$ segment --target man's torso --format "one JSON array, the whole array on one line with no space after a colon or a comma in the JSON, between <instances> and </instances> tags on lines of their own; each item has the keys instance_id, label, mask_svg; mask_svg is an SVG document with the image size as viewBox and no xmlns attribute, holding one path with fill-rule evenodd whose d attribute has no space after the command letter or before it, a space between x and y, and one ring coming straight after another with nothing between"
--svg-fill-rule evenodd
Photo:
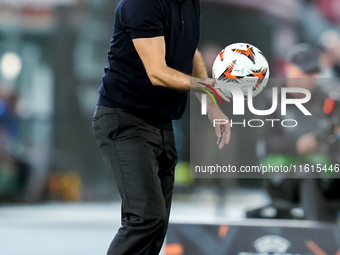
<instances>
[{"instance_id":1,"label":"man's torso","mask_svg":"<svg viewBox=\"0 0 340 255\"><path fill-rule=\"evenodd\" d=\"M159 36L164 36L166 48L166 62L169 67L190 75L193 67L193 58L199 39L199 25L200 13L198 0L183 0L180 2L176 0L122 0L116 9L114 30L108 55L109 65L103 78L103 84L99 90L100 94L99 104L106 106L123 108L152 121L167 122L181 117L185 108L186 103L187 93L152 85L147 75L144 67L133 45L132 39L137 38L143 38Z\"/></svg>"}]
</instances>

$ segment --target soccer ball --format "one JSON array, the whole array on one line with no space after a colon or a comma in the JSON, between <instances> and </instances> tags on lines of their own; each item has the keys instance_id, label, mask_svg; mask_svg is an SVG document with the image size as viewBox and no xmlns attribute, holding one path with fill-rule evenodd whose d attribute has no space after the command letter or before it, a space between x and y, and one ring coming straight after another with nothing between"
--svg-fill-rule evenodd
<instances>
[{"instance_id":1,"label":"soccer ball","mask_svg":"<svg viewBox=\"0 0 340 255\"><path fill-rule=\"evenodd\" d=\"M232 94L227 88L223 88L223 84L233 85L239 87L242 91L246 98L248 94L248 88L252 86L252 96L254 97L260 93L265 87L268 81L269 75L269 66L267 61L260 50L251 44L245 43L234 43L224 48L217 56L214 62L212 69L213 78L217 81L217 88L221 84L220 90L228 97L232 98Z\"/></svg>"}]
</instances>

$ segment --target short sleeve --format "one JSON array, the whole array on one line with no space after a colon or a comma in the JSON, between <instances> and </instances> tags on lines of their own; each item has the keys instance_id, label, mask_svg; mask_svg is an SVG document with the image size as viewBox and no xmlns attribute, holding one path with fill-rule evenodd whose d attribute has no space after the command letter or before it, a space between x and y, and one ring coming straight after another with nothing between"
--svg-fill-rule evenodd
<instances>
[{"instance_id":1,"label":"short sleeve","mask_svg":"<svg viewBox=\"0 0 340 255\"><path fill-rule=\"evenodd\" d=\"M160 3L156 0L124 0L121 7L120 14L120 21L122 25L130 35L132 39L139 38L148 38L160 36L164 36L164 28L162 22L163 12Z\"/></svg>"}]
</instances>

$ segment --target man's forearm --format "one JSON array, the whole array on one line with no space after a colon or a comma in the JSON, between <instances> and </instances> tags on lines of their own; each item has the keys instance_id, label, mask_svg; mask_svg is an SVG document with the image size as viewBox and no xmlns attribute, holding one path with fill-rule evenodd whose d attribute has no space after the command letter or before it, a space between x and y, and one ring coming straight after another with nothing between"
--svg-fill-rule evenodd
<instances>
[{"instance_id":1,"label":"man's forearm","mask_svg":"<svg viewBox=\"0 0 340 255\"><path fill-rule=\"evenodd\" d=\"M208 78L208 74L203 60L201 55L197 50L194 57L193 73L192 74L193 77L204 78ZM216 107L215 103L213 102L212 98L208 97L207 98L207 109L209 113L209 109ZM200 102L201 102L201 93L196 93L196 95Z\"/></svg>"},{"instance_id":2,"label":"man's forearm","mask_svg":"<svg viewBox=\"0 0 340 255\"><path fill-rule=\"evenodd\" d=\"M178 71L167 66L165 58L165 53L166 55L164 36L157 36L159 37L147 38L141 38L133 39L133 43L143 63L148 76L152 84L156 86L160 86L184 91L190 91L191 89L202 88L206 87L202 83L208 83L208 85L213 85L213 79L208 80L203 77L196 78L185 74ZM195 59L197 54L196 53L194 59Z\"/></svg>"},{"instance_id":3,"label":"man's forearm","mask_svg":"<svg viewBox=\"0 0 340 255\"><path fill-rule=\"evenodd\" d=\"M189 91L192 89L202 88L206 88L205 87L202 83L206 83L206 77L195 77L187 75L171 68L166 66L163 66L160 71L159 69L156 74L149 74L150 81L156 86L161 86L176 89L176 90Z\"/></svg>"}]
</instances>

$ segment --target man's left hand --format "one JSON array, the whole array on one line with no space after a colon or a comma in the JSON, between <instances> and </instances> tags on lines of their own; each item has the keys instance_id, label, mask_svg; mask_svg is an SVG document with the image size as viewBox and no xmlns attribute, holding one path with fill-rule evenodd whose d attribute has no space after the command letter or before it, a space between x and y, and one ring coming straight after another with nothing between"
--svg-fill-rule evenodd
<instances>
[{"instance_id":1,"label":"man's left hand","mask_svg":"<svg viewBox=\"0 0 340 255\"><path fill-rule=\"evenodd\" d=\"M231 132L229 120L226 115L222 112L220 108L216 107L211 107L208 111L208 117L211 123L214 123L214 119L223 119L228 120L228 123L224 124L216 124L215 127L215 132L218 139L217 142L219 150L220 149L221 149L226 145L228 144L230 140Z\"/></svg>"}]
</instances>

